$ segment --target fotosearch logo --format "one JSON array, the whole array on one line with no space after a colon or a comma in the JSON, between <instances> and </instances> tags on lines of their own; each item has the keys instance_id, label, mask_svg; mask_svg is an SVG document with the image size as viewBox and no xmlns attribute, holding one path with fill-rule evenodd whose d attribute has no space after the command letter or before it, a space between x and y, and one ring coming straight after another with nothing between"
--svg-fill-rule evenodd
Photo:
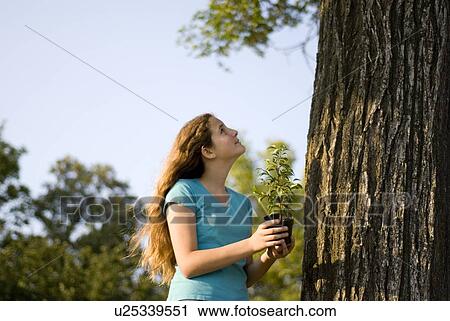
<instances>
[{"instance_id":1,"label":"fotosearch logo","mask_svg":"<svg viewBox=\"0 0 450 321\"><path fill-rule=\"evenodd\" d=\"M264 206L256 202L252 196L246 197L251 200L250 206L245 197L230 211L230 204L219 202L213 195L195 195L195 201L183 197L175 198L166 203L163 197L151 196L138 197L126 195L104 197L100 196L61 196L59 218L60 224L68 224L75 221L82 221L86 223L107 223L115 219L119 225L126 225L137 222L142 224L149 222L154 224L163 223L167 220L162 212L168 204L177 203L191 209L199 219L195 224L206 224L220 226L257 224L256 218L271 214L266 212ZM363 193L334 193L318 197L314 202L312 198L297 194L296 202L282 203L291 209L294 224L302 226L313 226L320 223L331 226L346 226L353 225L362 226L367 224L369 217L377 217L382 220L383 227L395 224L396 219L400 218L404 212L414 206L416 198L408 193L383 193L380 200L376 200ZM148 217L145 209L152 205L160 208L160 215ZM187 219L180 216L173 219L170 223L185 224ZM258 213L254 210L258 208Z\"/></svg>"}]
</instances>

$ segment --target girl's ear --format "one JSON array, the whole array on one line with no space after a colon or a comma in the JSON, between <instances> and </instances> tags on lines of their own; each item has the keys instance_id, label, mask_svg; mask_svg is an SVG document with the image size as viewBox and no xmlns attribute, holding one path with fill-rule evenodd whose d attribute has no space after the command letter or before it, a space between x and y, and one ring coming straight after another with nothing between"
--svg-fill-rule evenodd
<instances>
[{"instance_id":1,"label":"girl's ear","mask_svg":"<svg viewBox=\"0 0 450 321\"><path fill-rule=\"evenodd\" d=\"M214 151L213 153L210 149L203 146L202 145L201 152L204 157L209 159L213 159L215 156Z\"/></svg>"}]
</instances>

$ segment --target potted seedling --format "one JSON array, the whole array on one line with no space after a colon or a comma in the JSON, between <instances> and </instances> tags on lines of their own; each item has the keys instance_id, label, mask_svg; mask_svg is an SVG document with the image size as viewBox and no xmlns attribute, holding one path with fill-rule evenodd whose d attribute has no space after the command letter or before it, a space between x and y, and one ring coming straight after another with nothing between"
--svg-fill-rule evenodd
<instances>
[{"instance_id":1,"label":"potted seedling","mask_svg":"<svg viewBox=\"0 0 450 321\"><path fill-rule=\"evenodd\" d=\"M294 199L295 195L295 191L302 188L297 178L290 180L294 173L290 165L287 155L287 148L285 144L277 145L273 144L267 148L272 155L271 159L265 159L266 169L256 168L260 170L259 177L263 186L265 186L265 190L259 192L255 185L252 190L260 203L265 199L268 215L263 216L265 220L281 219L279 224L273 226L288 226L289 237L284 238L287 245L289 245L291 240L293 221L293 211L290 205Z\"/></svg>"}]
</instances>

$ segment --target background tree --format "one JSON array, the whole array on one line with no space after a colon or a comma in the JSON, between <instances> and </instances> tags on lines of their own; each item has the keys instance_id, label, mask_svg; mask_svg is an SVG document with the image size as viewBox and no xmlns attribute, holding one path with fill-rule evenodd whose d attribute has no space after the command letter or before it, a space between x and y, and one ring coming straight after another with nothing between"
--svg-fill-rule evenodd
<instances>
[{"instance_id":1,"label":"background tree","mask_svg":"<svg viewBox=\"0 0 450 321\"><path fill-rule=\"evenodd\" d=\"M297 300L300 294L301 274L299 267L303 253L303 226L300 224L303 212L301 208L297 208L293 229L293 236L296 240L296 245L291 254L284 258L276 261L262 279L249 289L250 300ZM266 187L258 182L254 174L256 171L256 164L270 157L266 148L263 152L257 153L257 159L251 159L251 148L244 138L240 137L242 144L246 146L247 152L240 157L234 164L227 179L227 185L248 196L252 202L254 212L253 223L253 232L256 231L258 224L263 223L263 216L267 214L266 208L264 204L259 204L252 192L253 185L257 186L258 190L264 190ZM274 144L278 146L284 144L290 148L288 144L282 141L269 141L267 146ZM289 157L289 164L291 167L295 160L295 154L290 150ZM302 195L298 195L296 202L300 201ZM262 254L256 252L255 257Z\"/></svg>"},{"instance_id":2,"label":"background tree","mask_svg":"<svg viewBox=\"0 0 450 321\"><path fill-rule=\"evenodd\" d=\"M308 139L305 190L309 202L305 202L305 254L302 299L371 300L389 300L450 299L449 249L450 245L449 199L450 181L448 162L450 158L449 55L449 2L444 0L412 1L341 1L321 0L318 15L320 19L319 43ZM198 12L193 19L195 32L184 40L193 52L199 52L201 56L227 56L230 51L248 47L260 54L272 30L263 22L268 15L261 15L266 5L287 3L282 1L253 1L248 6L236 1L211 1L207 10ZM282 22L276 28L294 25Z\"/></svg>"},{"instance_id":3,"label":"background tree","mask_svg":"<svg viewBox=\"0 0 450 321\"><path fill-rule=\"evenodd\" d=\"M3 226L0 241L0 299L7 300L166 300L167 289L156 286L147 279L142 277L142 271L136 269L137 265L137 258L127 258L127 242L135 222L128 216L129 212L114 206L110 216L103 220L90 221L87 215L82 216L80 211L68 212L61 208L61 197L71 196L76 208L80 202L80 198L89 196L102 197L117 205L125 197L135 200L133 196L128 195L128 185L116 178L115 171L109 165L97 164L87 167L74 158L68 156L56 162L51 168L52 179L44 184L44 192L34 200L9 194L1 194L6 201L2 204L16 203L18 215L43 227L38 235L32 235L24 229L23 219L14 228L7 224ZM5 141L0 137L0 160L7 160L1 163L3 179L0 186L12 185L27 195L28 190L20 183L19 168L19 159L23 152ZM99 205L93 205L88 210L94 215L103 213ZM25 202L27 206L19 206ZM21 213L19 209L27 209Z\"/></svg>"},{"instance_id":4,"label":"background tree","mask_svg":"<svg viewBox=\"0 0 450 321\"><path fill-rule=\"evenodd\" d=\"M219 58L227 56L233 51L249 48L253 50L258 56L263 57L267 49L274 46L270 39L271 34L287 27L293 28L302 23L309 26L310 31L317 31L318 13L317 8L320 0L279 0L275 1L267 0L253 0L249 1L233 0L223 1L211 0L207 9L196 12L188 25L182 26L179 30L179 36L177 43L185 46L197 58L212 56L218 58L218 64L227 71L230 71ZM308 36L293 47L302 48L309 40L310 36Z\"/></svg>"},{"instance_id":5,"label":"background tree","mask_svg":"<svg viewBox=\"0 0 450 321\"><path fill-rule=\"evenodd\" d=\"M30 208L31 202L29 190L27 187L20 183L19 176L20 169L19 160L22 155L26 153L26 149L22 147L18 148L3 140L4 121L0 125L0 238L2 237L6 229L11 233L15 233L21 227L29 224L29 220L27 214Z\"/></svg>"},{"instance_id":6,"label":"background tree","mask_svg":"<svg viewBox=\"0 0 450 321\"><path fill-rule=\"evenodd\" d=\"M72 157L69 156L57 161L55 165L51 167L50 172L55 181L44 183L45 192L34 200L35 210L35 214L44 225L45 230L49 238L56 238L70 242L77 229L89 229L95 234L96 224L86 224L87 218L83 220L83 214L91 213L92 217L96 215L101 215L103 210L100 205L93 205L86 209L90 202L102 204L101 196L106 199L109 195L127 195L128 184L120 181L115 178L116 174L113 168L107 165L95 164L88 168ZM79 203L83 197L93 197L100 197L96 200L91 198L82 203L84 212L69 212L70 208L70 204ZM117 217L109 219L111 221L117 221ZM106 200L104 206L108 206Z\"/></svg>"}]
</instances>

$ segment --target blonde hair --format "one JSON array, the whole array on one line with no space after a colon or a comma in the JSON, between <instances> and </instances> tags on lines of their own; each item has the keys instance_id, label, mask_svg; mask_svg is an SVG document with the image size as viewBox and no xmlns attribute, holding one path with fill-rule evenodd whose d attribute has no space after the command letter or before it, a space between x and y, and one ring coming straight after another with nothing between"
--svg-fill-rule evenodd
<instances>
[{"instance_id":1,"label":"blonde hair","mask_svg":"<svg viewBox=\"0 0 450 321\"><path fill-rule=\"evenodd\" d=\"M209 126L209 119L214 116L212 113L205 113L194 118L186 123L179 132L171 149L167 158L161 174L156 184L154 195L165 197L177 180L181 178L198 178L204 173L204 165L201 156L201 146L212 147L211 132ZM132 236L130 240L130 251L131 255L136 255L140 249L143 240L146 246L142 249L139 264L149 275L152 281L164 284L169 285L172 278L175 272L175 264L176 262L168 227L167 221L162 210L164 203L164 199L157 203L152 202L145 205L144 210L147 221ZM158 273L162 279L158 278Z\"/></svg>"}]
</instances>

